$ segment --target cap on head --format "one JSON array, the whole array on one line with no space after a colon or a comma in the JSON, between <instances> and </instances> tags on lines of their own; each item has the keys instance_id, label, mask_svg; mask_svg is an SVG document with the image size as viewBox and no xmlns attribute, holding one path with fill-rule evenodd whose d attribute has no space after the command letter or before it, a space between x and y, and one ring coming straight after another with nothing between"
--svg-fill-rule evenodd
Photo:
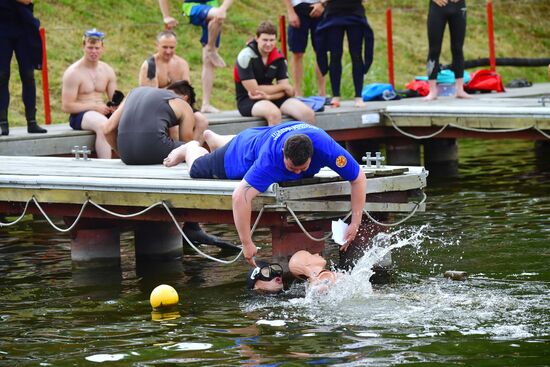
<instances>
[{"instance_id":1,"label":"cap on head","mask_svg":"<svg viewBox=\"0 0 550 367\"><path fill-rule=\"evenodd\" d=\"M89 39L93 39L101 41L104 39L105 35L103 32L99 31L95 28L94 28L84 32L83 39L84 41Z\"/></svg>"},{"instance_id":2,"label":"cap on head","mask_svg":"<svg viewBox=\"0 0 550 367\"><path fill-rule=\"evenodd\" d=\"M270 265L268 263L257 259L256 263L256 267L249 270L247 277L247 289L251 289L250 290L254 289L255 284L258 279L258 276L260 272L260 268Z\"/></svg>"}]
</instances>

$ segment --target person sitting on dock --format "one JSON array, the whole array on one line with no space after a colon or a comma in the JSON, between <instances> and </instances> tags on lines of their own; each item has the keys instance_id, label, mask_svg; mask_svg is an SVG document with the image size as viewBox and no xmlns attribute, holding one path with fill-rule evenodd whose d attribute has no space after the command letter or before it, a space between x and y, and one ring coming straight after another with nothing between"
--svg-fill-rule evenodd
<instances>
[{"instance_id":1,"label":"person sitting on dock","mask_svg":"<svg viewBox=\"0 0 550 367\"><path fill-rule=\"evenodd\" d=\"M269 263L259 260L256 263L256 267L250 269L247 275L247 289L262 293L277 293L283 290L283 280L282 282L283 270L280 264L274 263Z\"/></svg>"},{"instance_id":2,"label":"person sitting on dock","mask_svg":"<svg viewBox=\"0 0 550 367\"><path fill-rule=\"evenodd\" d=\"M236 97L238 110L242 116L252 116L265 118L270 126L278 124L282 121L282 113L289 115L295 119L315 124L315 114L311 108L298 99L294 97L295 91L288 81L287 64L285 57L276 47L276 28L271 22L263 22L257 27L255 39L249 43L238 55L234 70L234 76L236 87ZM277 84L272 85L273 79L277 79Z\"/></svg>"},{"instance_id":3,"label":"person sitting on dock","mask_svg":"<svg viewBox=\"0 0 550 367\"><path fill-rule=\"evenodd\" d=\"M251 236L251 223L252 201L259 193L263 192L273 183L296 180L313 176L327 165L343 178L351 182L351 198L352 218L344 236L345 242L340 250L345 251L356 235L360 224L365 203L366 187L366 177L353 157L322 129L300 121L292 121L271 127L248 128L235 136L221 136L209 130L205 131L205 139L211 150L211 154L196 141L192 141L173 150L164 161L164 166L171 167L185 161L188 166L190 177L198 178L242 179L232 194L234 222L243 246L244 257L252 266L256 266L254 259L257 250Z\"/></svg>"},{"instance_id":4,"label":"person sitting on dock","mask_svg":"<svg viewBox=\"0 0 550 367\"><path fill-rule=\"evenodd\" d=\"M96 133L95 150L98 158L111 158L111 148L103 133L103 126L107 121L108 117L116 108L105 103L105 96L110 101L115 93L117 84L116 75L112 67L99 60L104 50L103 44L104 34L94 29L85 31L82 42L84 56L79 60L68 67L64 73L62 84L62 110L70 114L69 121L72 128L76 130L90 130Z\"/></svg>"},{"instance_id":5,"label":"person sitting on dock","mask_svg":"<svg viewBox=\"0 0 550 367\"><path fill-rule=\"evenodd\" d=\"M165 88L174 81L184 80L190 83L190 72L189 65L186 60L175 54L177 42L176 34L171 30L163 30L156 36L156 46L157 52L145 60L141 67L139 75L139 85L160 88ZM187 95L183 96L184 100L189 103L194 112L195 122L195 139L202 140L202 134L208 127L208 121L205 115L198 111L194 108L195 98L194 91L190 85L193 96Z\"/></svg>"},{"instance_id":6,"label":"person sitting on dock","mask_svg":"<svg viewBox=\"0 0 550 367\"><path fill-rule=\"evenodd\" d=\"M326 269L326 260L318 254L313 254L305 250L301 250L293 254L288 263L289 271L297 278L307 281L310 285L315 287L319 290L323 290L336 282L336 273Z\"/></svg>"}]
</instances>

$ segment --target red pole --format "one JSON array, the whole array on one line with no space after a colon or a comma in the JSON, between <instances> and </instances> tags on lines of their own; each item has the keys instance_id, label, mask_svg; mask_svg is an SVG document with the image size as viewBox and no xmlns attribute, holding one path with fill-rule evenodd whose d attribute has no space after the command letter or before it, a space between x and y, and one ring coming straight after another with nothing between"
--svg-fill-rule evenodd
<instances>
[{"instance_id":1,"label":"red pole","mask_svg":"<svg viewBox=\"0 0 550 367\"><path fill-rule=\"evenodd\" d=\"M496 71L495 47L494 40L494 32L493 15L493 11L492 0L488 0L487 7L488 29L489 48L490 68L491 71Z\"/></svg>"},{"instance_id":2,"label":"red pole","mask_svg":"<svg viewBox=\"0 0 550 367\"><path fill-rule=\"evenodd\" d=\"M42 50L43 54L42 63L42 83L43 89L44 105L45 123L49 125L51 122L50 98L49 93L48 68L47 65L47 55L46 46L45 29L40 27L40 34L42 41Z\"/></svg>"},{"instance_id":3,"label":"red pole","mask_svg":"<svg viewBox=\"0 0 550 367\"><path fill-rule=\"evenodd\" d=\"M281 15L279 19L279 27L281 44L281 48L283 53L286 59L287 58L288 60L287 53L287 46L286 25L286 20L284 15Z\"/></svg>"},{"instance_id":4,"label":"red pole","mask_svg":"<svg viewBox=\"0 0 550 367\"><path fill-rule=\"evenodd\" d=\"M393 51L392 28L392 15L391 8L387 8L386 13L386 17L387 39L387 43L388 63L388 67L389 83L393 86L395 86L394 79L394 68Z\"/></svg>"}]
</instances>

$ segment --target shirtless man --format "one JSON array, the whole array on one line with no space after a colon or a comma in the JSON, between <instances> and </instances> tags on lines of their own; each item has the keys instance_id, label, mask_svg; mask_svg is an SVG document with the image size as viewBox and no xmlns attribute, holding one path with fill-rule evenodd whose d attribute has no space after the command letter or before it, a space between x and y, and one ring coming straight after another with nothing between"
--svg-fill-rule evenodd
<instances>
[{"instance_id":1,"label":"shirtless man","mask_svg":"<svg viewBox=\"0 0 550 367\"><path fill-rule=\"evenodd\" d=\"M144 61L141 67L139 75L139 85L160 88L165 88L170 84L182 80L184 80L190 83L190 70L187 61L175 53L177 42L176 34L170 30L164 30L157 35L156 42L156 46L157 52ZM193 95L183 95L182 98L189 103L194 112L195 122L193 139L203 143L203 133L208 127L208 120L203 114L195 110L194 106L195 98L193 88L192 91Z\"/></svg>"},{"instance_id":2,"label":"shirtless man","mask_svg":"<svg viewBox=\"0 0 550 367\"><path fill-rule=\"evenodd\" d=\"M214 81L214 69L227 66L224 61L220 56L218 52L221 28L226 17L227 11L233 2L233 0L225 0L219 5L218 0L184 0L183 9L184 15L188 16L191 24L202 27L202 35L200 41L203 46L202 57L203 62L202 73L202 90L203 96L201 112L206 113L215 113L219 111L210 104L210 100ZM177 20L170 16L169 5L168 0L159 0L159 5L166 28L171 29L177 25Z\"/></svg>"},{"instance_id":3,"label":"shirtless man","mask_svg":"<svg viewBox=\"0 0 550 367\"><path fill-rule=\"evenodd\" d=\"M84 33L83 42L83 57L68 67L63 76L62 89L62 110L70 114L69 121L72 128L76 130L89 130L94 131L96 135L95 150L98 158L111 159L111 147L105 138L103 127L108 120L107 116L114 112L115 107L108 107L104 100L111 100L116 89L116 76L114 70L107 64L99 60L104 50L103 43L104 33L92 29Z\"/></svg>"}]
</instances>

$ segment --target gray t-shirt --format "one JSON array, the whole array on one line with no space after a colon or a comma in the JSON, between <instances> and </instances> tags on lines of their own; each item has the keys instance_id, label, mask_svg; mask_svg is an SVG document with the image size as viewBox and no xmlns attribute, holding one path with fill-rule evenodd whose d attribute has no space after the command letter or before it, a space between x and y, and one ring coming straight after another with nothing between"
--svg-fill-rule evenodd
<instances>
[{"instance_id":1,"label":"gray t-shirt","mask_svg":"<svg viewBox=\"0 0 550 367\"><path fill-rule=\"evenodd\" d=\"M169 128L178 125L178 119L169 104L170 99L181 98L172 91L150 87L138 87L131 91L124 103L124 110L121 117L118 129L118 153L124 163L137 165L148 164L161 164L164 158L175 148L184 143L172 140L169 136Z\"/></svg>"}]
</instances>

